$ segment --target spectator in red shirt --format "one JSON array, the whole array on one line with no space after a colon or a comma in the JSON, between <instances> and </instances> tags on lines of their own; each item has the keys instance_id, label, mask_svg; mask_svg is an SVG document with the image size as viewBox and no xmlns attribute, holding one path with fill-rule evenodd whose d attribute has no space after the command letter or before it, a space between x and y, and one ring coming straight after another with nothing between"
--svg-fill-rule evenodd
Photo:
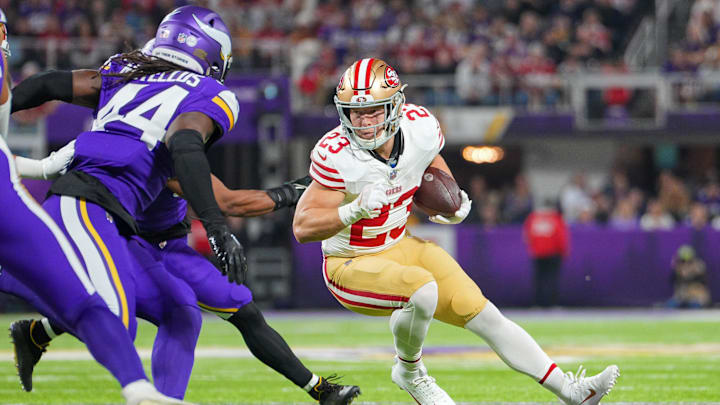
<instances>
[{"instance_id":1,"label":"spectator in red shirt","mask_svg":"<svg viewBox=\"0 0 720 405\"><path fill-rule=\"evenodd\" d=\"M562 259L567 256L569 243L567 227L560 213L554 207L552 201L545 201L540 208L532 212L525 221L523 237L528 246L530 255L533 260L535 296L535 305L547 307L556 305L559 276Z\"/></svg>"}]
</instances>

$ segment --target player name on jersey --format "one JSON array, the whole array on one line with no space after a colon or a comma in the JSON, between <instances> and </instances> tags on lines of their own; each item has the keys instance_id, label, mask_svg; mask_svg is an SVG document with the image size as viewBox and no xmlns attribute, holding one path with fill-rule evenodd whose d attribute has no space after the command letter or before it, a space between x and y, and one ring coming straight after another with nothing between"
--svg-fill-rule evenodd
<instances>
[{"instance_id":1,"label":"player name on jersey","mask_svg":"<svg viewBox=\"0 0 720 405\"><path fill-rule=\"evenodd\" d=\"M421 183L423 173L444 145L444 138L437 120L424 107L408 104L403 107L400 130L404 139L404 150L394 168L372 157L369 152L355 147L348 135L344 134L340 126L327 133L320 139L311 152L310 174L316 182L326 187L343 192L346 196L343 205L355 200L366 185L380 183L385 184L390 203L382 208L380 216L370 219L363 219L345 228L332 237L322 242L323 253L328 256L352 257L381 251L398 242L405 234L405 226L411 210L413 195Z\"/></svg>"}]
</instances>

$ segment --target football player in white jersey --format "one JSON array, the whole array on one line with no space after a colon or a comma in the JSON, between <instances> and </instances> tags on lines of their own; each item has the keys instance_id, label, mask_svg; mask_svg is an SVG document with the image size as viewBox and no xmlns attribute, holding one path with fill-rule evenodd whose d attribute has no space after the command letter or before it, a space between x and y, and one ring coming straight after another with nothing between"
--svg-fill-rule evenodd
<instances>
[{"instance_id":1,"label":"football player in white jersey","mask_svg":"<svg viewBox=\"0 0 720 405\"><path fill-rule=\"evenodd\" d=\"M332 294L345 308L367 315L389 316L397 355L391 374L392 381L405 390L420 404L454 404L453 400L428 374L422 360L422 345L432 318L467 329L480 337L512 368L529 376L559 397L566 404L596 405L613 387L619 374L617 366L610 366L598 375L585 378L585 371L564 374L530 336L519 326L503 316L495 306L484 297L480 289L451 256L434 243L407 235L405 228L413 196L428 165L452 173L439 153L444 145L444 138L438 122L430 112L421 106L405 104L404 88L395 70L382 60L367 58L353 63L344 73L336 90L335 101L341 124L321 138L312 151L310 173L314 180L298 203L293 224L295 238L302 243L322 240L324 281ZM462 206L452 217L434 216L429 220L443 224L460 223L470 211L471 203L462 191Z\"/></svg>"}]
</instances>

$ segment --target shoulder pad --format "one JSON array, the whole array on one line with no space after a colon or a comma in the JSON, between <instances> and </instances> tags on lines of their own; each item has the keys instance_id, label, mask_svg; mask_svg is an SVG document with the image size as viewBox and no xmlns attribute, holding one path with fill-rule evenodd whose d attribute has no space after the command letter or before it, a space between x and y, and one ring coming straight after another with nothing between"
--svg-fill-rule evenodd
<instances>
[{"instance_id":1,"label":"shoulder pad","mask_svg":"<svg viewBox=\"0 0 720 405\"><path fill-rule=\"evenodd\" d=\"M430 150L444 147L444 137L439 122L429 110L424 107L412 104L405 104L403 107L403 116L401 122L401 128L407 142L411 142L418 147L424 150Z\"/></svg>"},{"instance_id":2,"label":"shoulder pad","mask_svg":"<svg viewBox=\"0 0 720 405\"><path fill-rule=\"evenodd\" d=\"M324 135L316 144L311 153L311 166L310 173L314 180L326 187L345 190L346 182L355 182L362 178L368 166L360 163L356 152L352 149L350 141L339 126Z\"/></svg>"}]
</instances>

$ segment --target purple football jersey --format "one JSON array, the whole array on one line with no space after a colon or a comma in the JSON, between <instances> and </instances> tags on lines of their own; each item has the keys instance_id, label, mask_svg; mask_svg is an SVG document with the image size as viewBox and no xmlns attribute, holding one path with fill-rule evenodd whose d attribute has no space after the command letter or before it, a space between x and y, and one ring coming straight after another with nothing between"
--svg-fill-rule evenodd
<instances>
[{"instance_id":1,"label":"purple football jersey","mask_svg":"<svg viewBox=\"0 0 720 405\"><path fill-rule=\"evenodd\" d=\"M150 207L136 217L136 221L140 231L144 233L164 231L183 221L186 215L187 209L187 203L182 197L176 196L170 189L165 188L154 202L150 206Z\"/></svg>"},{"instance_id":2,"label":"purple football jersey","mask_svg":"<svg viewBox=\"0 0 720 405\"><path fill-rule=\"evenodd\" d=\"M103 183L131 215L136 217L151 205L163 189L168 178L174 174L170 154L163 142L168 127L179 114L196 111L204 113L214 121L223 134L232 129L236 121L239 105L234 93L214 79L187 71L165 72L142 77L126 83L121 82L122 78L108 75L123 72L129 69L126 63L111 58L100 70L103 75L99 103L93 114L94 118L92 129L79 135L76 142L74 160L70 170L80 170L95 177Z\"/></svg>"}]
</instances>

